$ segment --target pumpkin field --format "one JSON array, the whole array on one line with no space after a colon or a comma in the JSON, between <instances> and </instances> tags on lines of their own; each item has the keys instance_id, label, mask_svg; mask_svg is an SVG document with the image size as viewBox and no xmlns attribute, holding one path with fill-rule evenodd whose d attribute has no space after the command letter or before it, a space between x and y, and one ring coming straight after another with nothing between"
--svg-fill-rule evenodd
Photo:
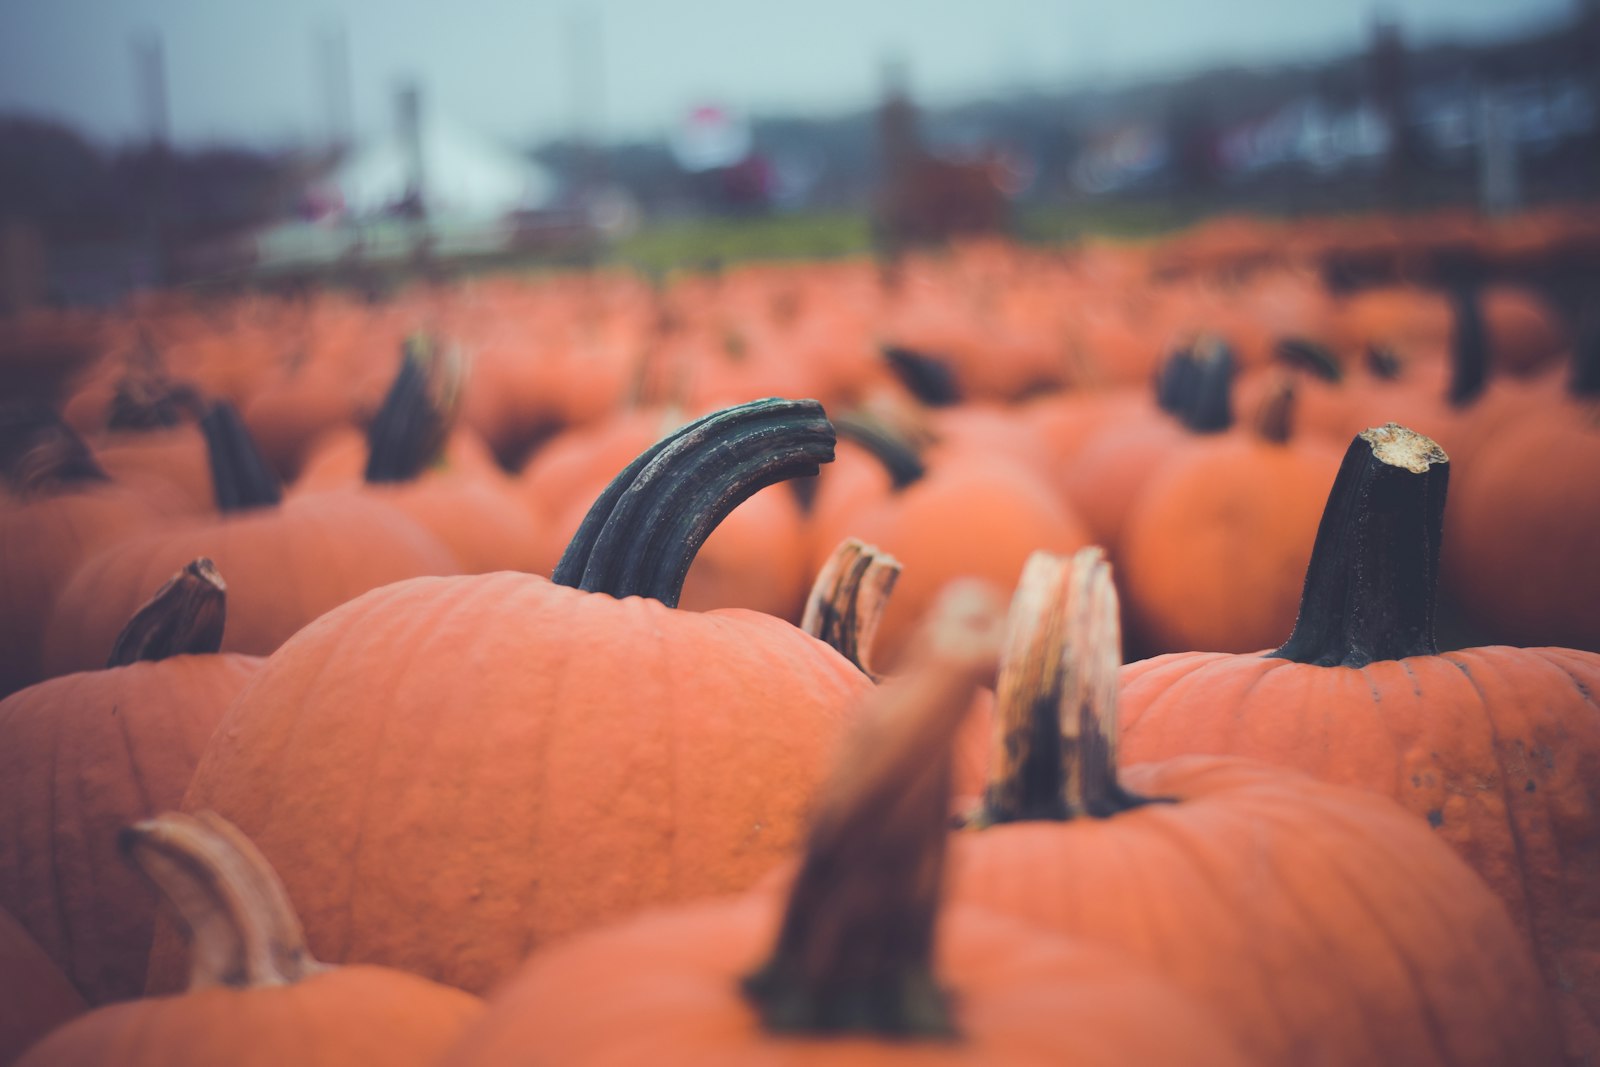
<instances>
[{"instance_id":1,"label":"pumpkin field","mask_svg":"<svg viewBox=\"0 0 1600 1067\"><path fill-rule=\"evenodd\" d=\"M1156 239L1025 244L996 237L883 254L634 270L619 266L356 285L147 290L104 309L35 309L0 321L0 1065L739 1065L872 1064L1600 1067L1600 216L1552 207L1495 220L1464 213L1209 221Z\"/></svg>"}]
</instances>

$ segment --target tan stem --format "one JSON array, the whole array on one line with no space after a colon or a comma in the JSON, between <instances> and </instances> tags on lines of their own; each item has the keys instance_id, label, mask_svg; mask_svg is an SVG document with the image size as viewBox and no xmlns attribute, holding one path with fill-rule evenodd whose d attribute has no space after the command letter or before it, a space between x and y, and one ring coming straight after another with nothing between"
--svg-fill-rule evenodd
<instances>
[{"instance_id":1,"label":"tan stem","mask_svg":"<svg viewBox=\"0 0 1600 1067\"><path fill-rule=\"evenodd\" d=\"M1121 654L1117 596L1102 549L1088 547L1069 558L1039 552L1029 559L1012 603L996 695L997 719L990 779L977 825L1033 819L1067 819L1082 816L1105 817L1147 802L1122 790L1116 775L1116 697Z\"/></svg>"},{"instance_id":2,"label":"tan stem","mask_svg":"<svg viewBox=\"0 0 1600 1067\"><path fill-rule=\"evenodd\" d=\"M170 579L132 616L115 641L107 666L118 667L141 661L157 661L178 655L215 653L220 650L226 615L226 584L210 558L202 557L192 561Z\"/></svg>"},{"instance_id":3,"label":"tan stem","mask_svg":"<svg viewBox=\"0 0 1600 1067\"><path fill-rule=\"evenodd\" d=\"M1269 443L1281 445L1287 443L1292 435L1295 400L1295 384L1292 374L1284 373L1275 377L1257 407L1252 424L1253 429L1257 437Z\"/></svg>"},{"instance_id":4,"label":"tan stem","mask_svg":"<svg viewBox=\"0 0 1600 1067\"><path fill-rule=\"evenodd\" d=\"M946 1001L933 975L933 943L947 842L952 740L979 686L992 676L998 656L1001 622L998 602L985 586L966 582L949 588L929 615L907 669L871 695L854 738L818 805L773 953L765 965L745 980L745 990L769 1030L816 1033L845 1031L941 1038L954 1032Z\"/></svg>"},{"instance_id":5,"label":"tan stem","mask_svg":"<svg viewBox=\"0 0 1600 1067\"><path fill-rule=\"evenodd\" d=\"M901 563L881 550L850 537L837 547L820 570L807 601L801 625L803 630L833 647L875 681L879 677L870 667L869 656L891 593L901 571Z\"/></svg>"},{"instance_id":6,"label":"tan stem","mask_svg":"<svg viewBox=\"0 0 1600 1067\"><path fill-rule=\"evenodd\" d=\"M188 936L190 948L190 992L213 987L250 988L287 985L330 969L310 956L298 918L274 869L241 831L215 813L184 814L171 812L135 824L123 831L119 842L124 855L152 882L174 909Z\"/></svg>"}]
</instances>

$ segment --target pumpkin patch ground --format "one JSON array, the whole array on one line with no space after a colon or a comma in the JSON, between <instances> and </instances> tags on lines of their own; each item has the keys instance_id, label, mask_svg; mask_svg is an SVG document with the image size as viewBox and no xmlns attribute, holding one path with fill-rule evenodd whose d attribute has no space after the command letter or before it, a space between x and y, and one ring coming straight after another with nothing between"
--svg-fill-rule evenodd
<instances>
[{"instance_id":1,"label":"pumpkin patch ground","mask_svg":"<svg viewBox=\"0 0 1600 1067\"><path fill-rule=\"evenodd\" d=\"M0 1067L75 1063L792 1064L1600 1065L1600 332L1519 280L1600 244L1595 218L1575 210L1489 223L1452 216L1220 225L1141 244L1037 248L991 238L867 259L738 266L649 277L623 271L434 280L372 296L325 287L291 296L174 291L83 314L66 349L46 311L0 325ZM1405 282L1352 281L1334 266L1380 257L1406 265Z\"/></svg>"}]
</instances>

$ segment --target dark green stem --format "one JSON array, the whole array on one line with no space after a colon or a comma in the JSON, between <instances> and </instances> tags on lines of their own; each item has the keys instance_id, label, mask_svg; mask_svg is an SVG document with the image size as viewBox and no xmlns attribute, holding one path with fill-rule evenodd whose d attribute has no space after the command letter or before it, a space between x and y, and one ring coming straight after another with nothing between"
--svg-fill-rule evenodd
<instances>
[{"instance_id":1,"label":"dark green stem","mask_svg":"<svg viewBox=\"0 0 1600 1067\"><path fill-rule=\"evenodd\" d=\"M1318 342L1302 337L1281 338L1275 345L1275 357L1280 362L1311 374L1315 377L1330 382L1337 383L1343 378L1343 371L1339 362L1330 349Z\"/></svg>"},{"instance_id":2,"label":"dark green stem","mask_svg":"<svg viewBox=\"0 0 1600 1067\"><path fill-rule=\"evenodd\" d=\"M1469 282L1460 282L1452 288L1450 295L1453 312L1452 352L1452 375L1447 397L1452 406L1460 407L1472 403L1487 386L1490 362L1488 339L1476 286Z\"/></svg>"},{"instance_id":3,"label":"dark green stem","mask_svg":"<svg viewBox=\"0 0 1600 1067\"><path fill-rule=\"evenodd\" d=\"M1331 492L1316 536L1295 627L1287 642L1269 656L1320 666L1363 667L1370 662L1436 654L1435 611L1442 526L1449 471L1448 456L1430 439L1393 423L1358 434L1349 446Z\"/></svg>"},{"instance_id":4,"label":"dark green stem","mask_svg":"<svg viewBox=\"0 0 1600 1067\"><path fill-rule=\"evenodd\" d=\"M610 483L590 510L557 566L552 579L558 584L619 597L646 595L675 607L693 559L707 537L732 510L762 488L783 480L817 472L821 464L833 460L835 434L817 401L765 399L726 409L691 423L645 451Z\"/></svg>"},{"instance_id":5,"label":"dark green stem","mask_svg":"<svg viewBox=\"0 0 1600 1067\"><path fill-rule=\"evenodd\" d=\"M838 436L859 445L873 455L884 467L890 478L893 489L898 492L920 480L927 473L920 452L912 443L871 417L846 414L834 420Z\"/></svg>"},{"instance_id":6,"label":"dark green stem","mask_svg":"<svg viewBox=\"0 0 1600 1067\"><path fill-rule=\"evenodd\" d=\"M368 430L368 460L363 479L368 483L392 483L412 481L441 456L454 419L459 377L430 339L418 336L407 340L396 376Z\"/></svg>"},{"instance_id":7,"label":"dark green stem","mask_svg":"<svg viewBox=\"0 0 1600 1067\"><path fill-rule=\"evenodd\" d=\"M220 650L226 615L226 585L210 558L201 557L191 562L165 584L134 615L116 639L107 666L116 667L142 661L157 661L179 655L215 653Z\"/></svg>"},{"instance_id":8,"label":"dark green stem","mask_svg":"<svg viewBox=\"0 0 1600 1067\"><path fill-rule=\"evenodd\" d=\"M920 403L933 407L951 406L960 403L962 395L957 377L945 359L900 345L887 344L881 347L881 353L895 375Z\"/></svg>"},{"instance_id":9,"label":"dark green stem","mask_svg":"<svg viewBox=\"0 0 1600 1067\"><path fill-rule=\"evenodd\" d=\"M1170 355L1156 377L1156 400L1158 407L1177 418L1190 432L1203 434L1226 430L1232 425L1231 394L1235 363L1233 354L1226 344L1215 340L1207 340Z\"/></svg>"},{"instance_id":10,"label":"dark green stem","mask_svg":"<svg viewBox=\"0 0 1600 1067\"><path fill-rule=\"evenodd\" d=\"M104 482L108 480L85 443L52 409L30 403L0 404L0 470L10 493L22 497L65 489L79 484Z\"/></svg>"},{"instance_id":11,"label":"dark green stem","mask_svg":"<svg viewBox=\"0 0 1600 1067\"><path fill-rule=\"evenodd\" d=\"M226 400L217 400L201 419L199 425L207 443L217 507L224 514L257 507L276 506L281 500L281 490L277 479L263 458L234 406Z\"/></svg>"}]
</instances>

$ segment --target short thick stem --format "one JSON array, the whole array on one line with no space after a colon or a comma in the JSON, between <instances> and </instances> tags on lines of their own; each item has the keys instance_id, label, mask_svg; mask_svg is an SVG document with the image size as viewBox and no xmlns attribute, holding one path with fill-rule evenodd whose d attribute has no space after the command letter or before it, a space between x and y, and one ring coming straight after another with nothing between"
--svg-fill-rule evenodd
<instances>
[{"instance_id":1,"label":"short thick stem","mask_svg":"<svg viewBox=\"0 0 1600 1067\"><path fill-rule=\"evenodd\" d=\"M121 832L119 843L124 856L151 881L174 910L188 937L191 964L189 991L221 987L240 989L288 985L329 969L309 955L300 924L282 884L268 862L241 831L213 812L192 815L169 813L137 823Z\"/></svg>"},{"instance_id":2,"label":"short thick stem","mask_svg":"<svg viewBox=\"0 0 1600 1067\"><path fill-rule=\"evenodd\" d=\"M10 492L20 498L69 489L73 486L107 481L107 477L82 439L52 410L35 404L8 404L0 407L0 471Z\"/></svg>"},{"instance_id":3,"label":"short thick stem","mask_svg":"<svg viewBox=\"0 0 1600 1067\"><path fill-rule=\"evenodd\" d=\"M1121 788L1116 772L1116 694L1121 655L1117 597L1102 549L1089 547L1069 558L1038 552L1028 561L1011 606L996 696L996 732L990 780L975 825L1029 820L1061 820L1084 816L1107 817L1149 802Z\"/></svg>"},{"instance_id":4,"label":"short thick stem","mask_svg":"<svg viewBox=\"0 0 1600 1067\"><path fill-rule=\"evenodd\" d=\"M1294 379L1286 373L1273 381L1259 404L1252 418L1252 428L1257 438L1269 443L1279 445L1287 444L1292 437L1295 406L1295 388Z\"/></svg>"},{"instance_id":5,"label":"short thick stem","mask_svg":"<svg viewBox=\"0 0 1600 1067\"><path fill-rule=\"evenodd\" d=\"M784 479L817 473L821 464L833 460L835 436L820 406L816 401L765 399L726 409L689 424L645 451L610 483L589 511L554 572L553 580L558 584L619 597L646 595L675 607L693 559L707 537L736 506L759 490Z\"/></svg>"},{"instance_id":6,"label":"short thick stem","mask_svg":"<svg viewBox=\"0 0 1600 1067\"><path fill-rule=\"evenodd\" d=\"M890 595L901 570L900 562L881 550L851 537L840 544L821 568L807 601L801 625L805 632L827 643L874 680L879 678L869 665L869 656Z\"/></svg>"},{"instance_id":7,"label":"short thick stem","mask_svg":"<svg viewBox=\"0 0 1600 1067\"><path fill-rule=\"evenodd\" d=\"M191 562L169 580L135 613L116 639L107 666L118 667L141 661L157 661L179 655L215 653L220 650L226 615L226 585L210 558L201 557Z\"/></svg>"},{"instance_id":8,"label":"short thick stem","mask_svg":"<svg viewBox=\"0 0 1600 1067\"><path fill-rule=\"evenodd\" d=\"M1173 416L1192 433L1222 432L1232 425L1231 395L1235 361L1227 345L1213 338L1206 338L1168 357L1156 379L1156 400L1159 407Z\"/></svg>"},{"instance_id":9,"label":"short thick stem","mask_svg":"<svg viewBox=\"0 0 1600 1067\"><path fill-rule=\"evenodd\" d=\"M215 402L199 422L207 446L217 507L223 513L277 505L281 500L279 481L264 459L235 407L225 399Z\"/></svg>"},{"instance_id":10,"label":"short thick stem","mask_svg":"<svg viewBox=\"0 0 1600 1067\"><path fill-rule=\"evenodd\" d=\"M428 337L413 337L405 343L398 372L368 429L368 460L363 479L369 483L390 483L412 481L441 457L457 411L462 381L462 367L459 359L443 351Z\"/></svg>"},{"instance_id":11,"label":"short thick stem","mask_svg":"<svg viewBox=\"0 0 1600 1067\"><path fill-rule=\"evenodd\" d=\"M1433 440L1393 423L1359 433L1349 446L1327 502L1315 540L1295 627L1289 639L1270 656L1314 665L1361 667L1371 662L1437 653L1434 631L1440 545L1449 472L1448 457Z\"/></svg>"},{"instance_id":12,"label":"short thick stem","mask_svg":"<svg viewBox=\"0 0 1600 1067\"><path fill-rule=\"evenodd\" d=\"M791 889L776 944L766 964L745 979L744 989L769 1031L809 1033L856 1032L926 1038L949 1037L955 1030L950 1008L933 972L934 937L947 843L952 741L980 684L993 674L1000 640L999 606L986 588L969 584L950 587L930 614L906 670L872 694L852 743L815 811L803 860Z\"/></svg>"},{"instance_id":13,"label":"short thick stem","mask_svg":"<svg viewBox=\"0 0 1600 1067\"><path fill-rule=\"evenodd\" d=\"M1453 329L1451 341L1452 375L1447 395L1450 404L1458 407L1470 404L1482 393L1487 384L1490 365L1489 344L1477 290L1470 284L1461 284L1452 289Z\"/></svg>"}]
</instances>

